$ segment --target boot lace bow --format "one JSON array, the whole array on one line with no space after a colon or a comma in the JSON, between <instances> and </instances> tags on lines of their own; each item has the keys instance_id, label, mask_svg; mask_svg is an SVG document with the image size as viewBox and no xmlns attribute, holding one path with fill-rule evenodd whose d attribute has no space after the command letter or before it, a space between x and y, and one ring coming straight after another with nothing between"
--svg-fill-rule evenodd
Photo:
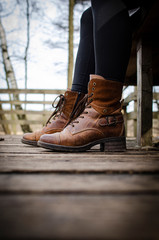
<instances>
[{"instance_id":1,"label":"boot lace bow","mask_svg":"<svg viewBox=\"0 0 159 240\"><path fill-rule=\"evenodd\" d=\"M52 107L55 109L49 118L46 123L46 126L49 122L50 123L51 118L55 118L54 119L60 115L61 115L62 109L65 103L65 98L63 94L59 94L61 95L58 95L55 99L52 104Z\"/></svg>"}]
</instances>

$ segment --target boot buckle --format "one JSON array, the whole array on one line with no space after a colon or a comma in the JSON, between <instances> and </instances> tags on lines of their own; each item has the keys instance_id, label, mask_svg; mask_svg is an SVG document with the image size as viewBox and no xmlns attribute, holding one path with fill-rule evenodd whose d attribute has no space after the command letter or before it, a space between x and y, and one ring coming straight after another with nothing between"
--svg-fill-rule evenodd
<instances>
[{"instance_id":1,"label":"boot buckle","mask_svg":"<svg viewBox=\"0 0 159 240\"><path fill-rule=\"evenodd\" d=\"M106 116L107 126L109 126L116 125L117 121L116 116L114 115L110 116ZM110 121L109 123L109 118L112 118L113 116L113 121Z\"/></svg>"}]
</instances>

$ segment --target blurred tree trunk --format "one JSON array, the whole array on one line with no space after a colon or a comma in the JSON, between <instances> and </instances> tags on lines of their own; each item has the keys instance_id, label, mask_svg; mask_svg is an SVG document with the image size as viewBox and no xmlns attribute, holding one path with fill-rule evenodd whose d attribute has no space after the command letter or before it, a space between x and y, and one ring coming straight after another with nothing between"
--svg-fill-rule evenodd
<instances>
[{"instance_id":1,"label":"blurred tree trunk","mask_svg":"<svg viewBox=\"0 0 159 240\"><path fill-rule=\"evenodd\" d=\"M3 132L4 130L5 134L11 134L11 132L7 123L3 123L5 124L2 124ZM0 120L6 121L6 119L5 114L1 113L0 114ZM0 104L0 111L4 110L2 108L2 104Z\"/></svg>"},{"instance_id":2,"label":"blurred tree trunk","mask_svg":"<svg viewBox=\"0 0 159 240\"><path fill-rule=\"evenodd\" d=\"M69 0L69 38L68 45L69 43L68 52L68 87L71 88L72 81L73 67L73 34L74 30L73 21L73 13L75 2L75 0Z\"/></svg>"},{"instance_id":3,"label":"blurred tree trunk","mask_svg":"<svg viewBox=\"0 0 159 240\"><path fill-rule=\"evenodd\" d=\"M25 89L27 89L28 73L28 53L30 42L30 11L29 13L30 9L30 5L29 0L26 0L26 12L27 28L27 34L26 32L27 37L26 35L27 40L26 45L24 58L25 70ZM25 93L25 101L27 100L26 97L27 96ZM25 110L26 108L26 103L25 105Z\"/></svg>"},{"instance_id":4,"label":"blurred tree trunk","mask_svg":"<svg viewBox=\"0 0 159 240\"><path fill-rule=\"evenodd\" d=\"M6 38L5 31L1 22L1 18L0 20L0 37L2 53L3 62L6 78L7 84L9 88L13 88L17 89L18 88L14 72L13 68L8 52L7 42ZM21 127L24 133L25 132L30 132L31 130L29 125L27 124L22 124ZM17 118L20 120L26 120L26 115L24 114L17 114ZM13 100L19 101L19 95L17 94L13 94ZM22 110L22 108L20 104L16 104L15 107L16 110Z\"/></svg>"}]
</instances>

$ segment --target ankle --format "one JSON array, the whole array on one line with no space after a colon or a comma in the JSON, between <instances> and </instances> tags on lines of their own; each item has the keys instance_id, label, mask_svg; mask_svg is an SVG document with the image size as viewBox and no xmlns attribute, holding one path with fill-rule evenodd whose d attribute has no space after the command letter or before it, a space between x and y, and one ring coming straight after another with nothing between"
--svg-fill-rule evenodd
<instances>
[{"instance_id":1,"label":"ankle","mask_svg":"<svg viewBox=\"0 0 159 240\"><path fill-rule=\"evenodd\" d=\"M87 87L79 84L72 84L71 92L72 91L80 93L87 94L88 90Z\"/></svg>"}]
</instances>

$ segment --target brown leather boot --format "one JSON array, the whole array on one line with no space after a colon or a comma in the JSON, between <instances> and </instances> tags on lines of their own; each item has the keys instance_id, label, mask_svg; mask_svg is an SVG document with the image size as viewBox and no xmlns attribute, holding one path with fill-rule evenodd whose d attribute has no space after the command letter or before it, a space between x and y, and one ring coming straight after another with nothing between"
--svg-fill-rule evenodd
<instances>
[{"instance_id":1,"label":"brown leather boot","mask_svg":"<svg viewBox=\"0 0 159 240\"><path fill-rule=\"evenodd\" d=\"M77 152L84 151L89 149L95 145L100 144L101 148L100 147L101 151L125 151L126 149L125 137L124 128L124 122L123 117L121 111L121 103L120 103L122 91L123 84L119 82L107 80L100 76L96 75L91 75L91 79L89 83L88 96L86 107L82 114L75 120L70 123L62 132L48 135L43 135L38 143L39 146L57 151L64 151Z\"/></svg>"},{"instance_id":2,"label":"brown leather boot","mask_svg":"<svg viewBox=\"0 0 159 240\"><path fill-rule=\"evenodd\" d=\"M76 109L78 108L78 105L83 98L85 94L71 91L72 90L67 90L64 95L60 95L55 99L53 103L53 108L54 106L54 104L58 97L59 97L59 100L56 106L55 105L55 110L48 120L45 126L40 130L32 133L25 133L22 139L22 143L28 144L36 146L38 141L43 134L50 134L62 131L64 128L69 122L77 117ZM50 121L53 117L53 119L50 123Z\"/></svg>"}]
</instances>

